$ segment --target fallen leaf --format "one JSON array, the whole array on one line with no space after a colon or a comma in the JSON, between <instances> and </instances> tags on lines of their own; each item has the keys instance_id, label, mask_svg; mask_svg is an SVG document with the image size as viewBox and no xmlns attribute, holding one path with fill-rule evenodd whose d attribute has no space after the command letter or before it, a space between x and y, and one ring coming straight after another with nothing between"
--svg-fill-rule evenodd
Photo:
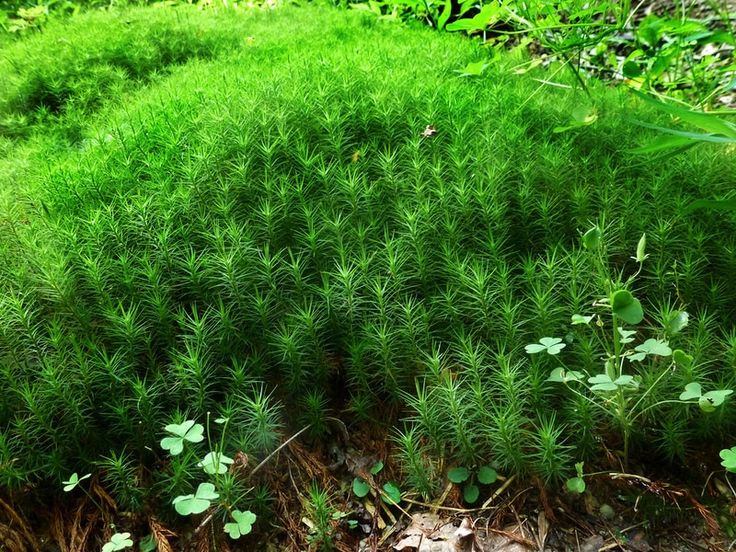
<instances>
[{"instance_id":1,"label":"fallen leaf","mask_svg":"<svg viewBox=\"0 0 736 552\"><path fill-rule=\"evenodd\" d=\"M434 136L437 132L437 130L431 125L427 125L424 130L421 134L422 137L430 137Z\"/></svg>"}]
</instances>

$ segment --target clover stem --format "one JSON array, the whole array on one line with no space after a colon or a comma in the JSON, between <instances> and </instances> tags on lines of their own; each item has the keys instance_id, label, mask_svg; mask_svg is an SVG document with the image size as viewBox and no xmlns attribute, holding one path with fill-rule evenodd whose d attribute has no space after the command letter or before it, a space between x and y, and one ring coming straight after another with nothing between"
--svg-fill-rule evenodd
<instances>
[{"instance_id":1,"label":"clover stem","mask_svg":"<svg viewBox=\"0 0 736 552\"><path fill-rule=\"evenodd\" d=\"M88 491L84 488L80 486L82 490L93 503L103 516L104 516L104 511L102 507Z\"/></svg>"}]
</instances>

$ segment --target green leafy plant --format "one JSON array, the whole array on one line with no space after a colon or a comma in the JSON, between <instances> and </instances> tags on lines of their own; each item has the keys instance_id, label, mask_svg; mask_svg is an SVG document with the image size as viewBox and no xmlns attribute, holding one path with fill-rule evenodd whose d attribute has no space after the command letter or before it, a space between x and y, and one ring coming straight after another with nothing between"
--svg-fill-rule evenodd
<instances>
[{"instance_id":1,"label":"green leafy plant","mask_svg":"<svg viewBox=\"0 0 736 552\"><path fill-rule=\"evenodd\" d=\"M113 552L120 551L133 546L133 542L130 538L131 534L127 532L122 533L116 533L111 536L110 541L104 544L102 548L102 552Z\"/></svg>"},{"instance_id":2,"label":"green leafy plant","mask_svg":"<svg viewBox=\"0 0 736 552\"><path fill-rule=\"evenodd\" d=\"M228 475L229 467L235 461L224 454L226 433L230 418L226 417L217 418L213 421L222 428L219 444L213 443L210 432L210 417L208 412L206 428L190 419L178 424L170 424L165 427L166 432L175 435L161 440L161 447L173 457L180 455L184 450L185 444L197 444L204 441L205 428L209 452L196 464L212 481L201 482L194 493L175 497L171 503L180 515L185 516L201 514L212 508L217 500L232 520L224 524L224 531L234 540L251 532L252 526L256 520L256 515L250 511L235 509L233 504L228 500L229 490L236 482Z\"/></svg>"},{"instance_id":3,"label":"green leafy plant","mask_svg":"<svg viewBox=\"0 0 736 552\"><path fill-rule=\"evenodd\" d=\"M677 367L690 368L693 358L682 350L672 351L666 337L677 334L686 327L689 317L685 311L672 312L662 331L665 337L648 338L635 346L637 331L624 327L641 323L645 315L640 301L629 290L647 257L645 234L640 238L633 258L639 265L637 272L624 280L621 273L612 274L606 263L602 232L597 225L584 234L582 241L599 273L606 295L593 304L602 312L592 315L573 315L571 321L574 326L585 326L591 330L602 350L603 371L594 375L570 368L559 357L565 345L560 338L544 337L537 343L526 345L526 353L531 354L546 353L562 365L551 372L548 381L562 384L581 399L586 401L615 421L623 436L623 465L628 464L631 434L646 416L665 404L697 402L703 411L710 412L723 403L726 397L732 393L730 389L717 390L702 394L700 383L689 383L678 399L662 399L647 403L648 398ZM637 372L637 366L645 361L655 365L658 373L646 388L642 388L642 378ZM604 317L611 318L609 323L604 322ZM577 480L574 485L580 486Z\"/></svg>"},{"instance_id":4,"label":"green leafy plant","mask_svg":"<svg viewBox=\"0 0 736 552\"><path fill-rule=\"evenodd\" d=\"M566 481L566 488L571 492L577 494L582 494L586 488L586 484L584 480L584 475L583 470L584 462L575 463L576 477L570 478Z\"/></svg>"},{"instance_id":5,"label":"green leafy plant","mask_svg":"<svg viewBox=\"0 0 736 552\"><path fill-rule=\"evenodd\" d=\"M478 500L480 493L480 489L476 483L484 485L494 484L498 476L496 470L489 466L481 466L476 470L472 471L465 467L459 467L451 468L446 475L451 482L459 485L465 483L463 487L463 498L467 503L472 504Z\"/></svg>"}]
</instances>

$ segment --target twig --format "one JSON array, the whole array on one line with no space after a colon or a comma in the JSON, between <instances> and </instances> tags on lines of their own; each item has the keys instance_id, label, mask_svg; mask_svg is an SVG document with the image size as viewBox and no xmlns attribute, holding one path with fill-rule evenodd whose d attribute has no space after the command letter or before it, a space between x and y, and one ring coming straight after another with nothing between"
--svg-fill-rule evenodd
<instances>
[{"instance_id":1,"label":"twig","mask_svg":"<svg viewBox=\"0 0 736 552\"><path fill-rule=\"evenodd\" d=\"M517 475L513 475L508 478L500 488L496 491L494 493L490 498L483 503L481 509L488 509L489 505L501 494L506 490L515 479Z\"/></svg>"}]
</instances>

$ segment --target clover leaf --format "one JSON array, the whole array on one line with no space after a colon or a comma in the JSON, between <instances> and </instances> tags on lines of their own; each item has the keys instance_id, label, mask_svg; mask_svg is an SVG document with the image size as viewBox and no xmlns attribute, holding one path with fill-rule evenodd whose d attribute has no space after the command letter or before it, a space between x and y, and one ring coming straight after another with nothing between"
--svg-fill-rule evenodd
<instances>
[{"instance_id":1,"label":"clover leaf","mask_svg":"<svg viewBox=\"0 0 736 552\"><path fill-rule=\"evenodd\" d=\"M89 473L81 477L80 478L76 472L71 475L67 481L62 482L64 486L63 489L65 492L69 492L78 486L80 482L92 476Z\"/></svg>"},{"instance_id":2,"label":"clover leaf","mask_svg":"<svg viewBox=\"0 0 736 552\"><path fill-rule=\"evenodd\" d=\"M618 389L618 387L611 378L611 377L606 374L599 374L589 378L588 381L589 383L593 384L590 389L593 391L614 391Z\"/></svg>"},{"instance_id":3,"label":"clover leaf","mask_svg":"<svg viewBox=\"0 0 736 552\"><path fill-rule=\"evenodd\" d=\"M228 470L227 465L235 463L233 459L228 457L221 453L215 452L209 452L197 466L203 468L206 473L211 474L225 474Z\"/></svg>"},{"instance_id":4,"label":"clover leaf","mask_svg":"<svg viewBox=\"0 0 736 552\"><path fill-rule=\"evenodd\" d=\"M643 319L643 310L640 302L627 290L618 290L613 295L611 301L612 312L619 318L629 324L639 324Z\"/></svg>"},{"instance_id":5,"label":"clover leaf","mask_svg":"<svg viewBox=\"0 0 736 552\"><path fill-rule=\"evenodd\" d=\"M181 515L185 515L198 514L203 512L209 508L212 500L219 498L219 494L215 490L214 484L208 483L201 483L194 494L179 496L172 501L176 511Z\"/></svg>"},{"instance_id":6,"label":"clover leaf","mask_svg":"<svg viewBox=\"0 0 736 552\"><path fill-rule=\"evenodd\" d=\"M572 314L571 321L572 325L587 324L591 322L594 317L593 315L587 316L582 315L578 314L574 314L573 316Z\"/></svg>"},{"instance_id":7,"label":"clover leaf","mask_svg":"<svg viewBox=\"0 0 736 552\"><path fill-rule=\"evenodd\" d=\"M721 464L727 471L736 473L736 447L733 447L729 449L724 449L720 451L720 456L722 460Z\"/></svg>"},{"instance_id":8,"label":"clover leaf","mask_svg":"<svg viewBox=\"0 0 736 552\"><path fill-rule=\"evenodd\" d=\"M384 467L384 463L383 462L379 460L380 461L376 462L370 470L371 475L376 475L382 471Z\"/></svg>"},{"instance_id":9,"label":"clover leaf","mask_svg":"<svg viewBox=\"0 0 736 552\"><path fill-rule=\"evenodd\" d=\"M632 337L636 334L636 330L626 330L621 327L616 328L621 336L620 341L621 344L626 344L631 342L635 339Z\"/></svg>"},{"instance_id":10,"label":"clover leaf","mask_svg":"<svg viewBox=\"0 0 736 552\"><path fill-rule=\"evenodd\" d=\"M724 402L727 396L734 392L731 390L728 389L724 390L716 390L705 393L699 399L698 404L702 411L708 413L713 411Z\"/></svg>"},{"instance_id":11,"label":"clover leaf","mask_svg":"<svg viewBox=\"0 0 736 552\"><path fill-rule=\"evenodd\" d=\"M252 526L256 519L256 515L249 511L243 512L239 510L235 510L230 514L235 522L225 524L224 529L232 539L237 539L244 535L249 534L252 530Z\"/></svg>"},{"instance_id":12,"label":"clover leaf","mask_svg":"<svg viewBox=\"0 0 736 552\"><path fill-rule=\"evenodd\" d=\"M666 356L672 356L672 351L667 342L651 338L634 348L638 352L630 357L632 361L642 361L647 355Z\"/></svg>"},{"instance_id":13,"label":"clover leaf","mask_svg":"<svg viewBox=\"0 0 736 552\"><path fill-rule=\"evenodd\" d=\"M535 354L544 351L551 355L558 355L562 349L566 347L566 343L563 343L561 338L544 337L539 340L539 343L530 344L526 345L525 349L528 354Z\"/></svg>"},{"instance_id":14,"label":"clover leaf","mask_svg":"<svg viewBox=\"0 0 736 552\"><path fill-rule=\"evenodd\" d=\"M678 333L684 329L688 325L689 319L689 314L685 311L673 311L665 322L664 327L667 335L673 335Z\"/></svg>"},{"instance_id":15,"label":"clover leaf","mask_svg":"<svg viewBox=\"0 0 736 552\"><path fill-rule=\"evenodd\" d=\"M566 486L569 491L578 494L582 494L586 488L586 484L583 478L579 477L575 477L567 480L566 482Z\"/></svg>"},{"instance_id":16,"label":"clover leaf","mask_svg":"<svg viewBox=\"0 0 736 552\"><path fill-rule=\"evenodd\" d=\"M575 371L569 371L562 368L555 368L550 374L547 380L549 382L553 382L564 383L572 381L580 381L584 376L583 372Z\"/></svg>"},{"instance_id":17,"label":"clover leaf","mask_svg":"<svg viewBox=\"0 0 736 552\"><path fill-rule=\"evenodd\" d=\"M672 352L673 360L676 365L685 368L689 368L693 365L694 357L686 353L680 349L677 349Z\"/></svg>"},{"instance_id":18,"label":"clover leaf","mask_svg":"<svg viewBox=\"0 0 736 552\"><path fill-rule=\"evenodd\" d=\"M600 246L602 238L602 233L600 228L596 225L588 230L582 237L583 246L589 250L597 250Z\"/></svg>"},{"instance_id":19,"label":"clover leaf","mask_svg":"<svg viewBox=\"0 0 736 552\"><path fill-rule=\"evenodd\" d=\"M161 440L160 444L163 449L169 451L171 455L175 456L181 453L183 450L184 441L195 443L200 442L204 440L204 428L201 424L197 424L192 420L187 420L180 424L170 424L164 427L166 431L174 435L173 437L167 437Z\"/></svg>"},{"instance_id":20,"label":"clover leaf","mask_svg":"<svg viewBox=\"0 0 736 552\"><path fill-rule=\"evenodd\" d=\"M696 382L686 384L685 391L682 392L679 397L679 400L684 401L689 401L693 399L699 399L702 395L702 388L700 384Z\"/></svg>"},{"instance_id":21,"label":"clover leaf","mask_svg":"<svg viewBox=\"0 0 736 552\"><path fill-rule=\"evenodd\" d=\"M130 538L131 534L128 532L123 533L117 533L112 535L110 541L103 546L102 552L114 552L122 550L129 547L133 546L133 542Z\"/></svg>"}]
</instances>

